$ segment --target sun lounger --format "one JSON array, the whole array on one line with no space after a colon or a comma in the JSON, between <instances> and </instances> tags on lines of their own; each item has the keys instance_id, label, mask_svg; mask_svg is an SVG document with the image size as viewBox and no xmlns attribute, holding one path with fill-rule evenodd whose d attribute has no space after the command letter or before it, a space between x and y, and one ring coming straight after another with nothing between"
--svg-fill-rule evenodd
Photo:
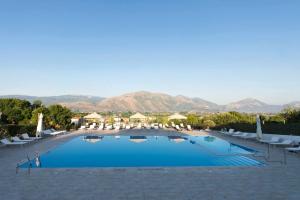
<instances>
[{"instance_id":1,"label":"sun lounger","mask_svg":"<svg viewBox=\"0 0 300 200\"><path fill-rule=\"evenodd\" d=\"M52 130L48 129L49 130L44 130L43 133L45 135L50 135L52 132Z\"/></svg>"},{"instance_id":2,"label":"sun lounger","mask_svg":"<svg viewBox=\"0 0 300 200\"><path fill-rule=\"evenodd\" d=\"M25 134L22 134L22 138L25 140L37 140L42 138L40 137L30 137L27 133L23 133Z\"/></svg>"},{"instance_id":3,"label":"sun lounger","mask_svg":"<svg viewBox=\"0 0 300 200\"><path fill-rule=\"evenodd\" d=\"M12 142L7 139L2 139L1 142L2 144L7 145L15 146L16 145L23 145L29 143L27 142Z\"/></svg>"},{"instance_id":4,"label":"sun lounger","mask_svg":"<svg viewBox=\"0 0 300 200\"><path fill-rule=\"evenodd\" d=\"M233 137L242 137L240 138L247 136L249 134L247 133L239 133L241 134L233 135Z\"/></svg>"},{"instance_id":5,"label":"sun lounger","mask_svg":"<svg viewBox=\"0 0 300 200\"><path fill-rule=\"evenodd\" d=\"M34 140L24 140L26 139L22 140L20 138L16 136L15 136L13 137L12 138L13 142L24 142L29 143L27 142L31 142Z\"/></svg>"},{"instance_id":6,"label":"sun lounger","mask_svg":"<svg viewBox=\"0 0 300 200\"><path fill-rule=\"evenodd\" d=\"M235 129L229 129L229 131L228 132L224 132L224 134L229 135L231 135L235 133L234 130Z\"/></svg>"},{"instance_id":7,"label":"sun lounger","mask_svg":"<svg viewBox=\"0 0 300 200\"><path fill-rule=\"evenodd\" d=\"M136 127L136 129L142 129L142 124L140 122Z\"/></svg>"},{"instance_id":8,"label":"sun lounger","mask_svg":"<svg viewBox=\"0 0 300 200\"><path fill-rule=\"evenodd\" d=\"M237 131L239 132L235 132L229 135L236 137L243 134L244 133Z\"/></svg>"},{"instance_id":9,"label":"sun lounger","mask_svg":"<svg viewBox=\"0 0 300 200\"><path fill-rule=\"evenodd\" d=\"M47 130L43 131L44 136L45 135L54 136L66 133L66 131L56 131L53 129L49 130Z\"/></svg>"},{"instance_id":10,"label":"sun lounger","mask_svg":"<svg viewBox=\"0 0 300 200\"><path fill-rule=\"evenodd\" d=\"M56 129L51 129L53 135L64 134L68 132L66 130L58 131L54 130Z\"/></svg>"},{"instance_id":11,"label":"sun lounger","mask_svg":"<svg viewBox=\"0 0 300 200\"><path fill-rule=\"evenodd\" d=\"M287 151L296 152L300 152L300 146L298 147L290 148L286 148Z\"/></svg>"},{"instance_id":12,"label":"sun lounger","mask_svg":"<svg viewBox=\"0 0 300 200\"><path fill-rule=\"evenodd\" d=\"M98 130L103 130L104 126L103 124L100 124L98 128Z\"/></svg>"},{"instance_id":13,"label":"sun lounger","mask_svg":"<svg viewBox=\"0 0 300 200\"><path fill-rule=\"evenodd\" d=\"M257 135L255 134L247 133L245 136L241 136L241 138L246 139L253 139L257 138Z\"/></svg>"},{"instance_id":14,"label":"sun lounger","mask_svg":"<svg viewBox=\"0 0 300 200\"><path fill-rule=\"evenodd\" d=\"M233 134L235 130L233 129L229 129L228 133L231 134Z\"/></svg>"},{"instance_id":15,"label":"sun lounger","mask_svg":"<svg viewBox=\"0 0 300 200\"><path fill-rule=\"evenodd\" d=\"M175 128L177 131L181 131L181 129L178 124L177 126L176 124Z\"/></svg>"},{"instance_id":16,"label":"sun lounger","mask_svg":"<svg viewBox=\"0 0 300 200\"><path fill-rule=\"evenodd\" d=\"M176 128L176 126L174 122L171 122L171 126L174 128Z\"/></svg>"},{"instance_id":17,"label":"sun lounger","mask_svg":"<svg viewBox=\"0 0 300 200\"><path fill-rule=\"evenodd\" d=\"M187 129L188 131L192 131L191 125L187 125Z\"/></svg>"},{"instance_id":18,"label":"sun lounger","mask_svg":"<svg viewBox=\"0 0 300 200\"><path fill-rule=\"evenodd\" d=\"M106 130L112 130L113 128L113 126L112 125L108 125L103 129Z\"/></svg>"},{"instance_id":19,"label":"sun lounger","mask_svg":"<svg viewBox=\"0 0 300 200\"><path fill-rule=\"evenodd\" d=\"M278 137L270 137L272 138L268 140L264 139L259 140L259 142L264 143L270 144L271 143L276 143L280 142L280 138Z\"/></svg>"},{"instance_id":20,"label":"sun lounger","mask_svg":"<svg viewBox=\"0 0 300 200\"><path fill-rule=\"evenodd\" d=\"M284 140L281 142L270 143L271 145L284 146L293 145L294 143L294 141L290 140Z\"/></svg>"}]
</instances>

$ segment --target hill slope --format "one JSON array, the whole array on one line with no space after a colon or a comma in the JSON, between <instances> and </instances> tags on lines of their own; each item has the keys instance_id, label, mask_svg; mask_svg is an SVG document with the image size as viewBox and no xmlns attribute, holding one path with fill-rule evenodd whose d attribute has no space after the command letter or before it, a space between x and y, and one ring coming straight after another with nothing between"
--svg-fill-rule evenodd
<instances>
[{"instance_id":1,"label":"hill slope","mask_svg":"<svg viewBox=\"0 0 300 200\"><path fill-rule=\"evenodd\" d=\"M229 111L246 112L250 113L253 112L266 112L273 113L280 112L283 108L283 106L277 105L269 105L256 99L250 98L246 98L248 99L245 99L235 102L229 104L224 107L225 111Z\"/></svg>"},{"instance_id":2,"label":"hill slope","mask_svg":"<svg viewBox=\"0 0 300 200\"><path fill-rule=\"evenodd\" d=\"M217 109L218 105L211 102L206 101L199 98L194 98L194 99L182 96L176 96L174 97L166 94L145 92L135 92L137 93L132 93L106 99L101 102L97 105L97 108L104 111L126 111L131 110L129 111L152 112L170 112L191 111L201 111Z\"/></svg>"},{"instance_id":3,"label":"hill slope","mask_svg":"<svg viewBox=\"0 0 300 200\"><path fill-rule=\"evenodd\" d=\"M179 112L183 111L206 112L229 111L248 112L248 113L263 112L274 113L279 112L284 108L289 106L300 107L300 102L296 102L284 105L270 105L255 99L250 98L224 105L218 105L212 102L207 101L200 98L191 98L179 95L180 96L173 96L161 93L154 93L142 91L140 92L131 93L109 98L96 97L94 96L72 95L55 96L45 97L26 96L18 95L14 95L0 96L0 98L16 98L30 100L28 101L41 100L45 105L58 104L63 105L73 110L78 111L90 112L97 111L123 111L156 112Z\"/></svg>"}]
</instances>

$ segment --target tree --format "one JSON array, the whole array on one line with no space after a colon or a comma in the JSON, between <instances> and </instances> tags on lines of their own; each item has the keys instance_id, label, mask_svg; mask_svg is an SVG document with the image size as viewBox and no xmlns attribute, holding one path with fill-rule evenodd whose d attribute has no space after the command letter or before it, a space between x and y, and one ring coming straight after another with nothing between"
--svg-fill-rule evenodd
<instances>
[{"instance_id":1,"label":"tree","mask_svg":"<svg viewBox=\"0 0 300 200\"><path fill-rule=\"evenodd\" d=\"M187 117L187 124L194 126L195 126L199 125L199 117L197 115L193 114L189 114Z\"/></svg>"},{"instance_id":2,"label":"tree","mask_svg":"<svg viewBox=\"0 0 300 200\"><path fill-rule=\"evenodd\" d=\"M32 105L33 109L36 109L41 107L42 105L42 101L40 100L35 100Z\"/></svg>"},{"instance_id":3,"label":"tree","mask_svg":"<svg viewBox=\"0 0 300 200\"><path fill-rule=\"evenodd\" d=\"M10 98L8 99L0 99L0 112L2 112L1 120L5 123L12 124L18 124L22 121L29 121L29 120L31 117L32 107L30 102L29 101L17 99Z\"/></svg>"},{"instance_id":4,"label":"tree","mask_svg":"<svg viewBox=\"0 0 300 200\"><path fill-rule=\"evenodd\" d=\"M50 121L50 125L56 128L56 129L60 129L64 128L65 129L69 129L71 125L71 119L73 114L72 113L69 109L60 105L51 105L53 106L49 106L48 111L49 109Z\"/></svg>"},{"instance_id":5,"label":"tree","mask_svg":"<svg viewBox=\"0 0 300 200\"><path fill-rule=\"evenodd\" d=\"M133 115L133 112L129 111L127 112L125 112L121 113L121 117L124 118L128 118Z\"/></svg>"},{"instance_id":6,"label":"tree","mask_svg":"<svg viewBox=\"0 0 300 200\"><path fill-rule=\"evenodd\" d=\"M31 124L37 125L38 121L38 114L43 113L44 119L43 117L43 122L45 127L49 127L50 125L50 121L51 121L50 117L50 113L48 108L43 106L40 107L36 109L32 112L32 117L30 121Z\"/></svg>"},{"instance_id":7,"label":"tree","mask_svg":"<svg viewBox=\"0 0 300 200\"><path fill-rule=\"evenodd\" d=\"M203 126L206 128L212 128L216 126L215 122L211 120L206 120L203 122Z\"/></svg>"},{"instance_id":8,"label":"tree","mask_svg":"<svg viewBox=\"0 0 300 200\"><path fill-rule=\"evenodd\" d=\"M7 130L1 127L0 128L0 138L4 138L8 136L9 135Z\"/></svg>"},{"instance_id":9,"label":"tree","mask_svg":"<svg viewBox=\"0 0 300 200\"><path fill-rule=\"evenodd\" d=\"M295 123L300 122L300 109L296 109L291 107L284 109L280 115L289 123Z\"/></svg>"},{"instance_id":10,"label":"tree","mask_svg":"<svg viewBox=\"0 0 300 200\"><path fill-rule=\"evenodd\" d=\"M273 123L285 123L285 118L283 116L279 115L274 115L276 116L270 116L267 121Z\"/></svg>"},{"instance_id":11,"label":"tree","mask_svg":"<svg viewBox=\"0 0 300 200\"><path fill-rule=\"evenodd\" d=\"M168 123L168 117L164 116L159 116L156 118L156 122L154 123L159 123L164 125Z\"/></svg>"},{"instance_id":12,"label":"tree","mask_svg":"<svg viewBox=\"0 0 300 200\"><path fill-rule=\"evenodd\" d=\"M115 122L114 118L115 117L111 116L108 118L108 124L112 124L112 126Z\"/></svg>"},{"instance_id":13,"label":"tree","mask_svg":"<svg viewBox=\"0 0 300 200\"><path fill-rule=\"evenodd\" d=\"M22 110L19 108L15 108L17 107L13 108L9 110L6 111L7 119L11 124L18 124L19 122L20 121L24 119L24 116L22 114Z\"/></svg>"}]
</instances>

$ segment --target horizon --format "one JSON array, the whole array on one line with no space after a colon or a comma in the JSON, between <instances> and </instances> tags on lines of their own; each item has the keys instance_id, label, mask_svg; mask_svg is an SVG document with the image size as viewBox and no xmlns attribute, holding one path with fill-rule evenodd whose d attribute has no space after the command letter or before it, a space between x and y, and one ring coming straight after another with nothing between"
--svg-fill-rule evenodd
<instances>
[{"instance_id":1,"label":"horizon","mask_svg":"<svg viewBox=\"0 0 300 200\"><path fill-rule=\"evenodd\" d=\"M143 91L138 91L121 94L114 96L107 97L103 96L91 95L85 94L67 94L55 95L41 96L22 94L14 94L0 95L0 99L2 97L9 96L7 97L14 96L20 96L42 98L60 97L65 96L75 96L90 97L107 99L111 98L118 97L130 94L140 93L144 92L146 93L157 94L168 95L174 97L182 96L184 97L191 98L189 99L198 98L207 101L211 103L214 103L221 106L223 105L227 105L233 103L235 103L246 100L252 100L259 101L268 105L272 105L276 106L277 105L281 106L290 104L291 103L295 103L300 102L300 101L296 100L289 102L288 102L281 104L272 104L268 102L263 101L259 99L251 97L247 97L240 99L235 100L224 104L220 104L218 103L202 97L181 95L182 94L173 95L167 94L169 93L156 92L141 90Z\"/></svg>"},{"instance_id":2,"label":"horizon","mask_svg":"<svg viewBox=\"0 0 300 200\"><path fill-rule=\"evenodd\" d=\"M300 31L298 24L300 2L292 1L253 1L249 2L231 1L222 2L200 1L137 1L131 0L124 3L120 1L97 1L83 2L66 0L57 2L28 1L24 2L6 1L0 3L0 25L2 30L0 34L0 62L1 82L7 84L0 84L0 95L58 96L62 94L76 94L88 96L111 97L136 91L147 91L201 98L221 105L247 98L253 98L274 105L281 105L300 100L300 93L295 92L300 86L298 75L300 71L299 61Z\"/></svg>"}]
</instances>

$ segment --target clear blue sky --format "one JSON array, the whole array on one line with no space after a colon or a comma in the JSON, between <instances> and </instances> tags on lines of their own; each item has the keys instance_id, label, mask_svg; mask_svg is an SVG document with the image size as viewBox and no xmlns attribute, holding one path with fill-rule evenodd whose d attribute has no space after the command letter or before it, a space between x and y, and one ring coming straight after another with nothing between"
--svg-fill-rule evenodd
<instances>
[{"instance_id":1,"label":"clear blue sky","mask_svg":"<svg viewBox=\"0 0 300 200\"><path fill-rule=\"evenodd\" d=\"M300 0L253 0L249 1L233 0L180 0L118 0L101 1L97 0L38 0L34 1L28 0L0 0L0 94L54 95L69 94L85 94L108 97L130 92L142 90L167 93L173 95L181 94L192 97L199 97L222 104L248 97L257 98L268 103L281 104L300 99Z\"/></svg>"}]
</instances>

